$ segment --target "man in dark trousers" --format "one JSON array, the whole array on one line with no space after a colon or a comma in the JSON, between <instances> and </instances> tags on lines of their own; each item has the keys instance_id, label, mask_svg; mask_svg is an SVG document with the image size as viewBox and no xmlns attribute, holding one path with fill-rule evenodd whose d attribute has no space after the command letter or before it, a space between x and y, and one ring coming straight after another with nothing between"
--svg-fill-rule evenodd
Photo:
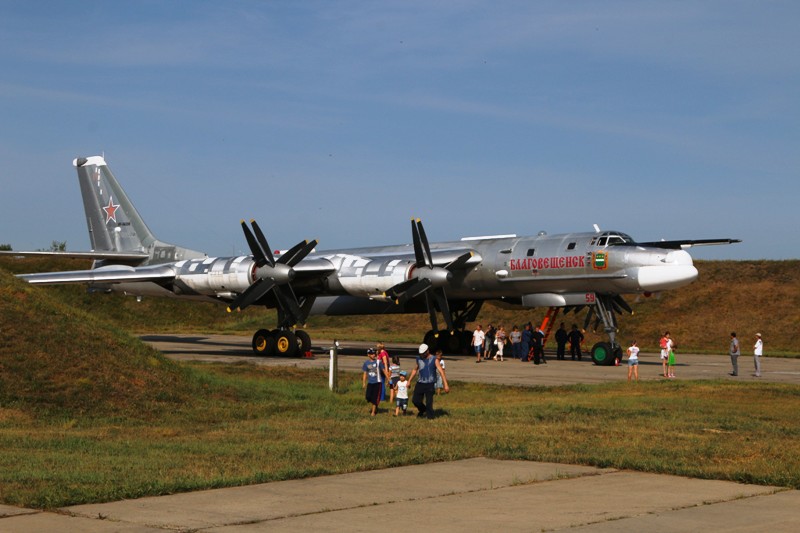
<instances>
[{"instance_id":1,"label":"man in dark trousers","mask_svg":"<svg viewBox=\"0 0 800 533\"><path fill-rule=\"evenodd\" d=\"M569 336L565 328L565 325L562 321L559 328L555 334L555 340L557 344L557 360L565 360L565 348L568 341Z\"/></svg>"},{"instance_id":2,"label":"man in dark trousers","mask_svg":"<svg viewBox=\"0 0 800 533\"><path fill-rule=\"evenodd\" d=\"M532 326L530 322L524 326L522 334L522 340L521 342L522 346L521 350L522 352L521 361L525 362L530 361L529 352L531 345L533 341L533 335Z\"/></svg>"},{"instance_id":3,"label":"man in dark trousers","mask_svg":"<svg viewBox=\"0 0 800 533\"><path fill-rule=\"evenodd\" d=\"M413 380L415 376L419 376L415 386L412 398L412 402L418 410L418 417L427 416L428 419L434 419L434 412L433 403L436 383L437 371L441 379L446 393L449 392L449 386L444 369L437 358L431 356L428 345L426 344L421 344L418 349L419 355L416 359L416 365L413 369L409 378L409 382Z\"/></svg>"},{"instance_id":4,"label":"man in dark trousers","mask_svg":"<svg viewBox=\"0 0 800 533\"><path fill-rule=\"evenodd\" d=\"M572 360L575 360L577 354L578 360L581 360L581 344L584 339L583 335L578 328L576 324L572 324L572 329L568 335L568 339L570 344L570 351Z\"/></svg>"},{"instance_id":5,"label":"man in dark trousers","mask_svg":"<svg viewBox=\"0 0 800 533\"><path fill-rule=\"evenodd\" d=\"M538 325L533 334L534 358L534 364L547 363L544 353L544 340L545 334Z\"/></svg>"}]
</instances>

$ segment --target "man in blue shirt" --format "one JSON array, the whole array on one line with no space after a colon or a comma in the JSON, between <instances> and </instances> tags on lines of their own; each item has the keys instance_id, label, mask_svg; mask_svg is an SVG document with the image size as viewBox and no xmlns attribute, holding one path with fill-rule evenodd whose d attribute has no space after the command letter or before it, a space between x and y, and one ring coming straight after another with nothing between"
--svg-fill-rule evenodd
<instances>
[{"instance_id":1,"label":"man in blue shirt","mask_svg":"<svg viewBox=\"0 0 800 533\"><path fill-rule=\"evenodd\" d=\"M444 369L436 358L431 356L428 345L426 344L421 344L418 349L419 355L416 359L416 367L413 369L409 378L409 382L413 380L415 376L419 376L413 392L412 402L418 409L418 417L427 416L428 419L434 419L434 414L433 403L437 372L442 380L445 392L449 392L449 386Z\"/></svg>"}]
</instances>

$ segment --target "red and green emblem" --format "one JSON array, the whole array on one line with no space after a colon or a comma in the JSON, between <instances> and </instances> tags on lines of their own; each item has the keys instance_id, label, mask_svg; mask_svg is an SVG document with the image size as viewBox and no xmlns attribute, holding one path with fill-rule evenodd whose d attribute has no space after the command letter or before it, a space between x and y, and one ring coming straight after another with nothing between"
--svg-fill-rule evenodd
<instances>
[{"instance_id":1,"label":"red and green emblem","mask_svg":"<svg viewBox=\"0 0 800 533\"><path fill-rule=\"evenodd\" d=\"M593 252L592 264L593 268L597 270L603 270L607 269L608 265L608 254L605 252Z\"/></svg>"}]
</instances>

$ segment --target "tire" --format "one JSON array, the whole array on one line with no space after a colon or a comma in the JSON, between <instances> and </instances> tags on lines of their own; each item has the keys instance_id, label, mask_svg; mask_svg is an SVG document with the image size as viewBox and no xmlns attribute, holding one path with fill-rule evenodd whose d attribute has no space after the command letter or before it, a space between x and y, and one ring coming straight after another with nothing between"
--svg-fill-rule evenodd
<instances>
[{"instance_id":1,"label":"tire","mask_svg":"<svg viewBox=\"0 0 800 533\"><path fill-rule=\"evenodd\" d=\"M591 356L594 363L599 366L609 366L614 365L615 358L613 349L610 343L606 342L599 342L594 345L591 350Z\"/></svg>"},{"instance_id":2,"label":"tire","mask_svg":"<svg viewBox=\"0 0 800 533\"><path fill-rule=\"evenodd\" d=\"M255 354L261 356L271 356L275 354L275 344L276 346L275 338L269 330L261 329L254 334L252 341L252 348Z\"/></svg>"},{"instance_id":3,"label":"tire","mask_svg":"<svg viewBox=\"0 0 800 533\"><path fill-rule=\"evenodd\" d=\"M300 357L304 357L307 352L311 351L311 347L312 347L310 335L303 330L296 330L295 334L297 341L298 350L297 355Z\"/></svg>"},{"instance_id":4,"label":"tire","mask_svg":"<svg viewBox=\"0 0 800 533\"><path fill-rule=\"evenodd\" d=\"M430 330L424 335L423 342L428 345L430 353L435 353L439 343L439 339L437 336L435 331Z\"/></svg>"},{"instance_id":5,"label":"tire","mask_svg":"<svg viewBox=\"0 0 800 533\"><path fill-rule=\"evenodd\" d=\"M452 334L447 330L441 330L439 333L438 343L440 350L441 348L445 354L460 354L462 350L462 339L458 332Z\"/></svg>"},{"instance_id":6,"label":"tire","mask_svg":"<svg viewBox=\"0 0 800 533\"><path fill-rule=\"evenodd\" d=\"M285 331L280 331L275 337L275 353L280 356L285 357L292 357L296 355L298 348L298 343L296 335L292 332L287 330Z\"/></svg>"}]
</instances>

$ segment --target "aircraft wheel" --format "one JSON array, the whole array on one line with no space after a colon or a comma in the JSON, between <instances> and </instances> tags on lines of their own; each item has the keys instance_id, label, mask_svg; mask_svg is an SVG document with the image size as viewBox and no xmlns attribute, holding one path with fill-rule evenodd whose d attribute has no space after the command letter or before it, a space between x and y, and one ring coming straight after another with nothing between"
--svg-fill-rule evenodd
<instances>
[{"instance_id":1,"label":"aircraft wheel","mask_svg":"<svg viewBox=\"0 0 800 533\"><path fill-rule=\"evenodd\" d=\"M305 354L311 350L311 339L309 334L303 330L296 330L295 334L297 341L298 351L298 355L301 357L305 356Z\"/></svg>"},{"instance_id":2,"label":"aircraft wheel","mask_svg":"<svg viewBox=\"0 0 800 533\"><path fill-rule=\"evenodd\" d=\"M461 353L462 343L460 336L457 332L453 333L447 330L441 330L439 333L439 348L448 354L457 354Z\"/></svg>"},{"instance_id":3,"label":"aircraft wheel","mask_svg":"<svg viewBox=\"0 0 800 533\"><path fill-rule=\"evenodd\" d=\"M274 356L276 343L275 338L269 330L261 329L254 334L252 341L252 346L253 350L257 355L264 356Z\"/></svg>"},{"instance_id":4,"label":"aircraft wheel","mask_svg":"<svg viewBox=\"0 0 800 533\"><path fill-rule=\"evenodd\" d=\"M429 330L425 335L423 341L426 345L427 344L431 353L434 353L437 348L439 342L439 338L437 338L437 333L433 330Z\"/></svg>"},{"instance_id":5,"label":"aircraft wheel","mask_svg":"<svg viewBox=\"0 0 800 533\"><path fill-rule=\"evenodd\" d=\"M607 342L599 342L594 345L591 350L591 356L594 363L599 366L608 366L613 365L615 360L612 345Z\"/></svg>"},{"instance_id":6,"label":"aircraft wheel","mask_svg":"<svg viewBox=\"0 0 800 533\"><path fill-rule=\"evenodd\" d=\"M297 352L298 347L297 336L292 332L287 330L285 331L280 331L275 337L275 353L280 356L287 357L293 357Z\"/></svg>"}]
</instances>

